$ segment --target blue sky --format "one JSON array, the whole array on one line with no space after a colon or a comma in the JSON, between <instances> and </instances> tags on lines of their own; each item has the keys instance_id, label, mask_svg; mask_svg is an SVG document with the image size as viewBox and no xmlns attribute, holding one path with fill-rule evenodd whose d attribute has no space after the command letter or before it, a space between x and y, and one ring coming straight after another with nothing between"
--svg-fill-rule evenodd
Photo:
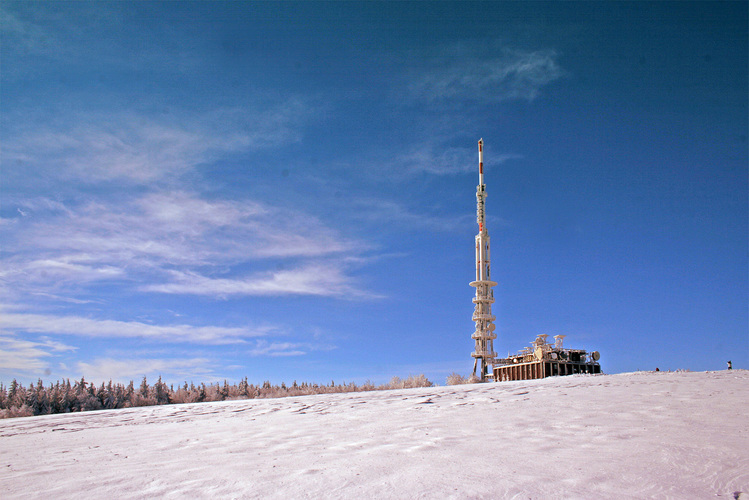
<instances>
[{"instance_id":1,"label":"blue sky","mask_svg":"<svg viewBox=\"0 0 749 500\"><path fill-rule=\"evenodd\" d=\"M358 381L421 373L441 384L450 372L471 372L475 213L478 138L485 139L488 229L491 235L499 354L518 351L540 333L568 335L565 345L601 351L604 372L649 369L721 370L730 358L736 367L749 368L747 2L449 3L2 2L0 61L0 380L50 381L65 377L123 381L161 376L168 381Z\"/></svg>"}]
</instances>

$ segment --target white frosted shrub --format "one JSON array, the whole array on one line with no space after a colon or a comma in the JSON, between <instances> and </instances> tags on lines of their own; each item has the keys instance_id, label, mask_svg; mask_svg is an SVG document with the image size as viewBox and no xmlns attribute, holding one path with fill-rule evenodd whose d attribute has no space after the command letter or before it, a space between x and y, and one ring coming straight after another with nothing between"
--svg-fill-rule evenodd
<instances>
[{"instance_id":1,"label":"white frosted shrub","mask_svg":"<svg viewBox=\"0 0 749 500\"><path fill-rule=\"evenodd\" d=\"M448 385L460 385L465 384L469 381L468 380L467 378L461 375L454 372L447 376L446 383Z\"/></svg>"}]
</instances>

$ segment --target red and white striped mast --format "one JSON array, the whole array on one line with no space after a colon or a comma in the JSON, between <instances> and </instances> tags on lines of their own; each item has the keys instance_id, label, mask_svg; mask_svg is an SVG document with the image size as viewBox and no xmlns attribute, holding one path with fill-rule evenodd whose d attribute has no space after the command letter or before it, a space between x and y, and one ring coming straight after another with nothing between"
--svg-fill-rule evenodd
<instances>
[{"instance_id":1,"label":"red and white striped mast","mask_svg":"<svg viewBox=\"0 0 749 500\"><path fill-rule=\"evenodd\" d=\"M487 195L484 182L483 167L483 139L479 139L478 143L479 161L479 183L476 194L477 202L477 220L479 231L475 238L476 280L469 284L477 289L473 301L475 307L473 317L475 324L475 330L472 337L475 341L475 349L472 355L474 362L473 374L483 382L487 377L487 372L494 363L497 355L493 348L493 341L497 336L494 332L496 327L493 321L497 318L491 314L491 305L494 301L492 287L497 286L496 282L490 280L490 240L485 221L485 199Z\"/></svg>"}]
</instances>

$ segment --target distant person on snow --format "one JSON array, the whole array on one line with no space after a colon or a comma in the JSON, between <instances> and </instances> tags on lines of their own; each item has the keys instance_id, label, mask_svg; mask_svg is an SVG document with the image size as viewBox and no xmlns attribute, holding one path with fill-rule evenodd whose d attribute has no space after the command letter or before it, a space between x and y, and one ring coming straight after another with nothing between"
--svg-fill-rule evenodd
<instances>
[{"instance_id":1,"label":"distant person on snow","mask_svg":"<svg viewBox=\"0 0 749 500\"><path fill-rule=\"evenodd\" d=\"M728 370L732 370L732 362L729 360L727 363L727 368Z\"/></svg>"}]
</instances>

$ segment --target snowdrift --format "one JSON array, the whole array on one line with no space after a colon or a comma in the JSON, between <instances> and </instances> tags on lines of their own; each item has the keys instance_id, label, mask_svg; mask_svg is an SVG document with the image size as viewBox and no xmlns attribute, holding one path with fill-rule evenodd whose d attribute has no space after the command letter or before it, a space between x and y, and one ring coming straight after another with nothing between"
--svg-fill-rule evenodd
<instances>
[{"instance_id":1,"label":"snowdrift","mask_svg":"<svg viewBox=\"0 0 749 500\"><path fill-rule=\"evenodd\" d=\"M668 372L573 376L527 381L298 397L279 399L214 402L19 418L0 421L0 498L157 498L646 498L749 498L749 372L742 370L716 372Z\"/></svg>"}]
</instances>

